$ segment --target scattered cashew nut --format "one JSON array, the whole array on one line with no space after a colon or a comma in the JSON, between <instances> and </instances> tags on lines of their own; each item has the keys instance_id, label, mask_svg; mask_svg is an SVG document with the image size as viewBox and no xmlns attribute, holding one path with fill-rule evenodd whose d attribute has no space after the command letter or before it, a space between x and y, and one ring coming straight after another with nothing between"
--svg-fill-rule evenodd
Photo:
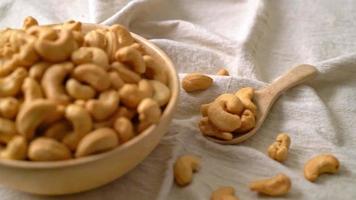
<instances>
[{"instance_id":1,"label":"scattered cashew nut","mask_svg":"<svg viewBox=\"0 0 356 200\"><path fill-rule=\"evenodd\" d=\"M221 68L217 73L217 75L224 76L229 76L229 72L224 68Z\"/></svg>"},{"instance_id":2,"label":"scattered cashew nut","mask_svg":"<svg viewBox=\"0 0 356 200\"><path fill-rule=\"evenodd\" d=\"M269 146L268 151L268 156L273 159L277 161L282 162L286 160L288 155L288 151L290 146L291 141L289 136L285 133L282 133L278 135L275 142Z\"/></svg>"},{"instance_id":3,"label":"scattered cashew nut","mask_svg":"<svg viewBox=\"0 0 356 200\"><path fill-rule=\"evenodd\" d=\"M211 196L210 200L239 200L239 198L235 196L235 189L233 187L229 187L227 186L225 187L221 187L214 191Z\"/></svg>"},{"instance_id":4,"label":"scattered cashew nut","mask_svg":"<svg viewBox=\"0 0 356 200\"><path fill-rule=\"evenodd\" d=\"M311 159L305 164L304 169L304 177L308 180L312 182L316 181L318 177L322 174L327 173L332 174L338 172L339 168L340 168L340 164L337 158L334 156L330 154L323 154L316 156Z\"/></svg>"},{"instance_id":5,"label":"scattered cashew nut","mask_svg":"<svg viewBox=\"0 0 356 200\"><path fill-rule=\"evenodd\" d=\"M182 81L182 85L183 89L187 92L192 92L200 90L205 90L211 86L213 82L213 79L208 76L198 73L192 73L185 76Z\"/></svg>"},{"instance_id":6,"label":"scattered cashew nut","mask_svg":"<svg viewBox=\"0 0 356 200\"><path fill-rule=\"evenodd\" d=\"M279 196L286 195L289 191L291 187L292 183L289 177L284 174L280 173L273 177L272 178L255 181L251 183L250 182L249 188L250 186L250 190L255 191L262 194L272 196Z\"/></svg>"},{"instance_id":7,"label":"scattered cashew nut","mask_svg":"<svg viewBox=\"0 0 356 200\"><path fill-rule=\"evenodd\" d=\"M177 184L182 187L187 185L191 183L193 178L193 172L195 172L199 170L200 166L200 158L196 156L192 155L182 155L184 156L180 156L176 161L174 165L174 177Z\"/></svg>"}]
</instances>

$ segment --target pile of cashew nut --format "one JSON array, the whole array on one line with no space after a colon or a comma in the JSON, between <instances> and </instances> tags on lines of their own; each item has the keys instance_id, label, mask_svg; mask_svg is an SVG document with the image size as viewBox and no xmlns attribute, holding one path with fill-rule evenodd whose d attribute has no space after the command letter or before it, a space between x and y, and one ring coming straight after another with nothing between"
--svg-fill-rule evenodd
<instances>
[{"instance_id":1,"label":"pile of cashew nut","mask_svg":"<svg viewBox=\"0 0 356 200\"><path fill-rule=\"evenodd\" d=\"M0 158L5 159L39 161L50 161L71 159L90 155L110 150L128 141L149 127L159 122L163 110L170 98L170 90L168 86L168 77L166 71L154 58L147 54L143 48L122 25L116 25L84 32L80 22L70 21L61 24L49 26L40 26L35 18L29 17L25 19L22 29L6 29L0 31L0 143L2 147L0 151Z\"/></svg>"},{"instance_id":2,"label":"pile of cashew nut","mask_svg":"<svg viewBox=\"0 0 356 200\"><path fill-rule=\"evenodd\" d=\"M254 89L250 87L240 88L235 94L226 93L219 96L212 102L207 104L202 104L200 110L203 117L198 124L199 128L203 135L220 139L225 140L232 140L235 134L242 134L246 133L255 127L256 123L256 116L257 108L255 104L253 103Z\"/></svg>"}]
</instances>

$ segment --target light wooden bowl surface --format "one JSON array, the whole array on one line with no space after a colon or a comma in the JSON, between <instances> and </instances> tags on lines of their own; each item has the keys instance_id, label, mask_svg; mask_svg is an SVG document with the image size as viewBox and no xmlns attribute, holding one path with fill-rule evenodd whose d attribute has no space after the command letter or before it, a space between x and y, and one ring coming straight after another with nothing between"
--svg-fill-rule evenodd
<instances>
[{"instance_id":1,"label":"light wooden bowl surface","mask_svg":"<svg viewBox=\"0 0 356 200\"><path fill-rule=\"evenodd\" d=\"M0 160L0 184L4 185L11 188L30 193L46 195L59 195L76 193L96 188L111 182L128 172L145 159L153 150L158 144L162 137L167 131L177 104L179 92L179 82L175 68L168 56L156 46L145 39L133 33L132 34L136 41L142 45L145 51L164 66L168 74L169 80L169 87L171 90L171 98L164 111L160 122L156 125L150 127L136 137L111 151L83 158L64 161L48 162L37 162L4 160ZM88 31L98 27L103 27L102 25L86 24L83 27L83 31Z\"/></svg>"}]
</instances>

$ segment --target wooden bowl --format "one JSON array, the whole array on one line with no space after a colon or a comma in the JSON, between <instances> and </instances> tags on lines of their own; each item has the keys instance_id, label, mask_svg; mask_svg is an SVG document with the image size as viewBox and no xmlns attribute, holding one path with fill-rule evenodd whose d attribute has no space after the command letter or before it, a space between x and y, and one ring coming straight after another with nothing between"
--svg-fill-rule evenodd
<instances>
[{"instance_id":1,"label":"wooden bowl","mask_svg":"<svg viewBox=\"0 0 356 200\"><path fill-rule=\"evenodd\" d=\"M165 67L169 78L169 87L171 91L171 98L164 111L161 119L159 123L150 127L136 137L124 144L110 151L92 156L64 161L48 162L15 161L11 160L0 160L0 184L4 185L11 188L31 193L45 195L59 195L76 193L96 188L111 182L126 173L132 169L146 158L158 144L162 137L167 131L177 104L179 92L179 82L175 68L171 61L165 53L156 46L147 40L133 33L132 34L137 42L141 44L148 54L152 56ZM83 31L91 30L100 25L86 24L83 27Z\"/></svg>"}]
</instances>

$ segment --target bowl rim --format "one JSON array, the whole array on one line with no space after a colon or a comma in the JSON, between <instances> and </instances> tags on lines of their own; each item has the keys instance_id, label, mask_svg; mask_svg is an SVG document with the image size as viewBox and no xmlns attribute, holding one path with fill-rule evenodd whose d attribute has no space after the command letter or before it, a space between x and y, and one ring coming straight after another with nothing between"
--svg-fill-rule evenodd
<instances>
[{"instance_id":1,"label":"bowl rim","mask_svg":"<svg viewBox=\"0 0 356 200\"><path fill-rule=\"evenodd\" d=\"M169 101L164 110L161 118L159 123L151 126L135 137L127 142L109 151L93 155L87 157L77 158L68 160L54 161L34 161L14 160L10 160L0 159L0 165L16 168L35 169L42 169L61 168L73 166L81 165L105 159L126 149L136 144L147 135L150 134L157 129L157 128L162 122L164 118L168 117L171 112L174 112L174 110L178 101L180 87L179 86L179 78L173 63L166 53L154 44L149 41L141 36L134 33L130 32L134 39L142 43L150 49L156 53L165 61L166 66L169 77L171 88L171 96ZM108 27L100 24L95 24L83 23L84 25L91 26L97 26Z\"/></svg>"}]
</instances>

